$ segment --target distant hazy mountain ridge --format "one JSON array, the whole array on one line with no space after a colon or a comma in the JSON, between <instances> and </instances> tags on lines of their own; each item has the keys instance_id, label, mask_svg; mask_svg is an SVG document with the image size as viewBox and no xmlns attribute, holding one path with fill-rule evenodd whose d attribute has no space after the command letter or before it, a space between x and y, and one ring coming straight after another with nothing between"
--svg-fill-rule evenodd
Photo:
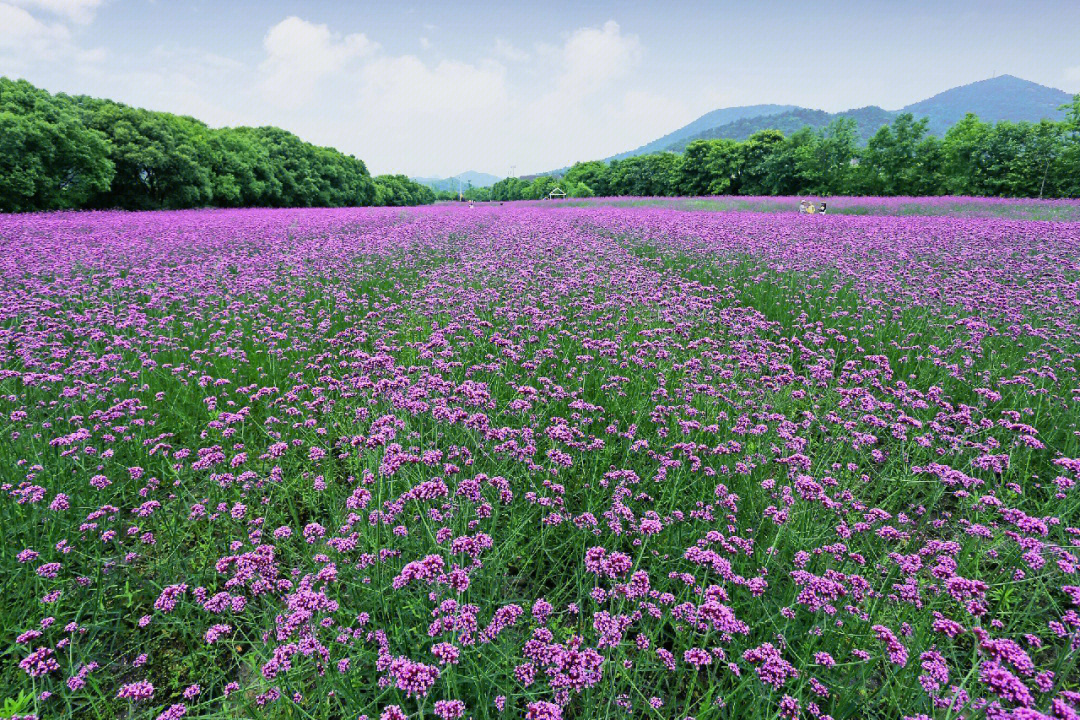
<instances>
[{"instance_id":1,"label":"distant hazy mountain ridge","mask_svg":"<svg viewBox=\"0 0 1080 720\"><path fill-rule=\"evenodd\" d=\"M864 143L883 125L889 124L898 113L888 111L876 106L867 107L837 113L801 108L795 108L775 115L743 118L737 121L705 130L665 146L662 150L682 152L686 145L693 141L722 138L738 140L745 140L754 133L764 129L775 129L789 135L806 126L816 129L824 128L833 120L841 117L850 118L856 121L859 140Z\"/></svg>"},{"instance_id":2,"label":"distant hazy mountain ridge","mask_svg":"<svg viewBox=\"0 0 1080 720\"><path fill-rule=\"evenodd\" d=\"M917 118L929 118L928 130L939 137L969 112L988 122L1009 121L1025 121L1037 122L1042 119L1061 120L1065 114L1058 108L1072 99L1069 93L1009 75L1004 75L954 88L894 111L871 106L834 113L790 105L756 105L718 109L705 114L691 123L636 149L605 158L607 161L665 151L681 152L693 140L724 138L744 140L754 133L766 129L777 129L788 135L806 126L819 130L836 118L844 117L856 120L859 139L864 143L882 126L890 124L899 113L911 112Z\"/></svg>"},{"instance_id":3,"label":"distant hazy mountain ridge","mask_svg":"<svg viewBox=\"0 0 1080 720\"><path fill-rule=\"evenodd\" d=\"M489 187L503 178L491 174L474 171L467 171L448 178L431 178L417 177L409 178L413 181L429 187L436 191L444 191L457 192L459 185L459 179L462 190L471 187Z\"/></svg>"},{"instance_id":4,"label":"distant hazy mountain ridge","mask_svg":"<svg viewBox=\"0 0 1080 720\"><path fill-rule=\"evenodd\" d=\"M667 150L696 136L713 128L734 124L750 118L762 119L779 115L799 108L792 105L782 105L769 104L763 105L740 106L715 110L707 113L691 123L677 130L634 150L622 153L605 159L607 161Z\"/></svg>"},{"instance_id":5,"label":"distant hazy mountain ridge","mask_svg":"<svg viewBox=\"0 0 1080 720\"><path fill-rule=\"evenodd\" d=\"M932 97L906 106L900 112L912 112L917 119L925 116L929 118L928 130L935 135L943 135L948 128L963 118L969 112L977 115L984 121L1024 121L1037 122L1042 119L1061 120L1065 114L1058 108L1071 100L1071 95L1061 90L1045 86L1009 75L1003 75L990 79L976 82L948 90Z\"/></svg>"}]
</instances>

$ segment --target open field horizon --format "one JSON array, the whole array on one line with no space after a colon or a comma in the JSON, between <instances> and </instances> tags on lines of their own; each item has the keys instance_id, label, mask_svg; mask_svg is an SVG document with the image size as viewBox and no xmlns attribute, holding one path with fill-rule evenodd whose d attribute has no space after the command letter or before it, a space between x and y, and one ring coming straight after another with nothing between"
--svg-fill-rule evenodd
<instances>
[{"instance_id":1,"label":"open field horizon","mask_svg":"<svg viewBox=\"0 0 1080 720\"><path fill-rule=\"evenodd\" d=\"M676 197L653 196L612 196L534 200L474 201L439 200L433 206L466 208L525 207L576 208L602 206L625 207L652 207L699 211L796 213L801 202L828 203L828 213L846 215L888 215L994 217L1069 222L1080 220L1080 198L1022 198L948 195L940 196L833 196L825 194L786 196L709 195ZM285 212L305 209L282 207L278 208L196 208L177 210L132 211L115 209L40 211L21 215L45 218L72 215L92 216L113 213L119 216L176 213L182 218L184 213ZM418 211L420 206L394 206L392 211L401 215ZM358 207L337 208L337 210L358 211Z\"/></svg>"}]
</instances>

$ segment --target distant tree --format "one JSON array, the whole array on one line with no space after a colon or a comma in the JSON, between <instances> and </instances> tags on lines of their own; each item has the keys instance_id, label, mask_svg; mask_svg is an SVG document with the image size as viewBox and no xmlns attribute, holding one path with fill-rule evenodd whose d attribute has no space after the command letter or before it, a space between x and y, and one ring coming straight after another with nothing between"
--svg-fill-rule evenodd
<instances>
[{"instance_id":1,"label":"distant tree","mask_svg":"<svg viewBox=\"0 0 1080 720\"><path fill-rule=\"evenodd\" d=\"M767 174L766 162L769 156L784 140L784 134L777 130L761 130L751 135L745 142L740 145L739 162L737 172L737 193L744 195L759 195L768 193L768 189L766 184Z\"/></svg>"},{"instance_id":2,"label":"distant tree","mask_svg":"<svg viewBox=\"0 0 1080 720\"><path fill-rule=\"evenodd\" d=\"M806 190L817 195L846 194L850 193L852 177L854 172L853 162L858 156L858 133L856 120L841 117L830 122L824 129L817 133L816 140L811 146L813 151L803 162L801 173L807 183Z\"/></svg>"},{"instance_id":3,"label":"distant tree","mask_svg":"<svg viewBox=\"0 0 1080 720\"><path fill-rule=\"evenodd\" d=\"M568 183L581 183L587 185L596 196L605 196L613 194L611 186L611 169L608 164L600 161L578 162L569 169L564 177Z\"/></svg>"},{"instance_id":4,"label":"distant tree","mask_svg":"<svg viewBox=\"0 0 1080 720\"><path fill-rule=\"evenodd\" d=\"M1060 123L1045 120L1038 123L1021 122L1015 123L1005 121L990 125L970 114L946 133L945 142L946 184L950 192L983 195L1026 197L1041 197L1067 194L1071 183L1068 122Z\"/></svg>"},{"instance_id":5,"label":"distant tree","mask_svg":"<svg viewBox=\"0 0 1080 720\"><path fill-rule=\"evenodd\" d=\"M575 198L588 198L596 196L591 188L583 182L579 182L577 183L573 183L568 191L567 190L569 196Z\"/></svg>"},{"instance_id":6,"label":"distant tree","mask_svg":"<svg viewBox=\"0 0 1080 720\"><path fill-rule=\"evenodd\" d=\"M1023 122L1013 124L1014 141L1011 146L1016 151L1011 160L1006 189L1008 194L1015 197L1041 197L1058 195L1063 184L1061 173L1063 169L1062 162L1066 152L1065 129L1062 124L1043 119L1039 123Z\"/></svg>"},{"instance_id":7,"label":"distant tree","mask_svg":"<svg viewBox=\"0 0 1080 720\"><path fill-rule=\"evenodd\" d=\"M104 136L85 127L78 106L65 95L53 96L24 81L14 81L0 77L0 210L11 211L61 209L82 207L90 196L107 188L115 171L108 157L108 142Z\"/></svg>"},{"instance_id":8,"label":"distant tree","mask_svg":"<svg viewBox=\"0 0 1080 720\"><path fill-rule=\"evenodd\" d=\"M707 167L709 175L709 183L706 189L706 193L711 195L736 194L740 191L740 168L743 156L742 143L723 139L714 142L709 150Z\"/></svg>"},{"instance_id":9,"label":"distant tree","mask_svg":"<svg viewBox=\"0 0 1080 720\"><path fill-rule=\"evenodd\" d=\"M974 113L968 113L965 118L952 126L946 133L943 144L946 189L951 194L985 194L987 190L987 153L988 137L992 129L990 125L982 122Z\"/></svg>"},{"instance_id":10,"label":"distant tree","mask_svg":"<svg viewBox=\"0 0 1080 720\"><path fill-rule=\"evenodd\" d=\"M376 188L363 162L333 149L314 146L277 127L212 129L192 118L143 110L110 101L78 96L52 95L26 82L0 79L0 210L33 210L87 207L119 207L133 209L181 208L207 206L336 206L373 204ZM420 191L411 185L392 196L398 201L404 197L419 202L434 202L434 194Z\"/></svg>"},{"instance_id":11,"label":"distant tree","mask_svg":"<svg viewBox=\"0 0 1080 720\"><path fill-rule=\"evenodd\" d=\"M927 131L928 118L916 121L911 113L902 113L896 117L891 126L882 126L869 141L860 163L860 189L868 194L889 195L916 195L924 185L924 181L920 176L924 169L920 165L920 145ZM934 148L927 146L922 149L928 153Z\"/></svg>"},{"instance_id":12,"label":"distant tree","mask_svg":"<svg viewBox=\"0 0 1080 720\"><path fill-rule=\"evenodd\" d=\"M410 180L406 175L381 175L373 178L374 190L374 204L380 206L409 206L427 204L435 201L435 192L429 187Z\"/></svg>"},{"instance_id":13,"label":"distant tree","mask_svg":"<svg viewBox=\"0 0 1080 720\"><path fill-rule=\"evenodd\" d=\"M657 196L674 195L679 184L681 157L675 153L658 153L632 157L611 164L610 188L615 194L637 196Z\"/></svg>"},{"instance_id":14,"label":"distant tree","mask_svg":"<svg viewBox=\"0 0 1080 720\"><path fill-rule=\"evenodd\" d=\"M808 127L804 127L774 145L761 161L763 176L760 181L764 194L783 195L790 195L808 192L811 185L820 184L817 179L820 169L818 163L818 147L820 143L820 136Z\"/></svg>"},{"instance_id":15,"label":"distant tree","mask_svg":"<svg viewBox=\"0 0 1080 720\"><path fill-rule=\"evenodd\" d=\"M915 168L907 186L905 194L924 196L945 195L945 159L943 142L935 136L928 135L916 146L915 159Z\"/></svg>"},{"instance_id":16,"label":"distant tree","mask_svg":"<svg viewBox=\"0 0 1080 720\"><path fill-rule=\"evenodd\" d=\"M525 192L525 199L537 200L547 198L549 194L558 184L555 178L547 175L543 175L535 178L530 184Z\"/></svg>"},{"instance_id":17,"label":"distant tree","mask_svg":"<svg viewBox=\"0 0 1080 720\"><path fill-rule=\"evenodd\" d=\"M679 194L690 196L704 195L707 191L711 180L709 169L709 154L713 141L699 140L688 144L683 153L683 161L680 168L676 186Z\"/></svg>"},{"instance_id":18,"label":"distant tree","mask_svg":"<svg viewBox=\"0 0 1080 720\"><path fill-rule=\"evenodd\" d=\"M193 118L138 109L106 100L49 93L28 83L0 77L0 212L92 207L142 209L224 206L286 206L411 205L458 198L456 191L437 194L397 174L372 179L363 161L332 149L315 146L275 126L212 129ZM488 188L467 188L467 199L501 201L546 198L556 185L573 198L596 195L815 194L930 195L944 193L1028 197L1080 197L1080 94L1065 106L1064 121L984 123L972 114L951 126L942 139L928 134L928 119L901 114L875 132L860 151L857 118L875 127L882 113L855 113L828 121L827 113L784 113L774 118L781 129L757 130L744 141L702 138L688 142L682 154L663 152L608 162L578 162L560 179L542 175L529 181L509 177Z\"/></svg>"},{"instance_id":19,"label":"distant tree","mask_svg":"<svg viewBox=\"0 0 1080 720\"><path fill-rule=\"evenodd\" d=\"M1064 147L1060 163L1061 186L1059 191L1062 196L1069 197L1080 197L1080 94L1076 94L1071 103L1064 105L1061 109L1067 111L1063 124L1063 143Z\"/></svg>"},{"instance_id":20,"label":"distant tree","mask_svg":"<svg viewBox=\"0 0 1080 720\"><path fill-rule=\"evenodd\" d=\"M741 143L727 139L695 141L687 145L675 180L676 192L683 195L729 194L737 192L737 174L741 151Z\"/></svg>"},{"instance_id":21,"label":"distant tree","mask_svg":"<svg viewBox=\"0 0 1080 720\"><path fill-rule=\"evenodd\" d=\"M469 188L464 193L464 198L467 200L479 202L489 202L492 198L491 187L473 187L470 182Z\"/></svg>"},{"instance_id":22,"label":"distant tree","mask_svg":"<svg viewBox=\"0 0 1080 720\"><path fill-rule=\"evenodd\" d=\"M509 177L495 183L490 189L491 199L494 201L513 201L525 199L529 187L529 183L518 178L509 178Z\"/></svg>"},{"instance_id":23,"label":"distant tree","mask_svg":"<svg viewBox=\"0 0 1080 720\"><path fill-rule=\"evenodd\" d=\"M207 141L210 132L206 126L192 119L160 113L148 112L109 102L97 102L92 107L88 122L91 128L105 135L109 139L110 159L115 167L115 175L108 192L97 195L94 204L134 209L182 208L210 204L213 196Z\"/></svg>"}]
</instances>

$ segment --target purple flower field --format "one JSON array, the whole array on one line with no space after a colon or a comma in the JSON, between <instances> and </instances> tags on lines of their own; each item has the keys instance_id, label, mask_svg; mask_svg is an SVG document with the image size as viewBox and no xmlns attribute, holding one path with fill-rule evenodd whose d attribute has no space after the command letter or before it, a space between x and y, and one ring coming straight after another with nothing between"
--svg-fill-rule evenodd
<instances>
[{"instance_id":1,"label":"purple flower field","mask_svg":"<svg viewBox=\"0 0 1080 720\"><path fill-rule=\"evenodd\" d=\"M2 489L0 716L55 718L529 718L747 718L1080 719L1080 224L961 214L801 215L610 204L514 203L506 206L44 214L0 217L0 481Z\"/></svg>"}]
</instances>

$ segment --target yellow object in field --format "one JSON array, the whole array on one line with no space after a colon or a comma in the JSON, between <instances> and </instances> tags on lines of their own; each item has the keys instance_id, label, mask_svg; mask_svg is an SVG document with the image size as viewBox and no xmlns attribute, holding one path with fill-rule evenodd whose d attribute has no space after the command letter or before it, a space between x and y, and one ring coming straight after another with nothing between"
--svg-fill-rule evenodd
<instances>
[{"instance_id":1,"label":"yellow object in field","mask_svg":"<svg viewBox=\"0 0 1080 720\"><path fill-rule=\"evenodd\" d=\"M810 214L814 214L816 211L816 207L813 203L809 203L808 205L807 212Z\"/></svg>"}]
</instances>

